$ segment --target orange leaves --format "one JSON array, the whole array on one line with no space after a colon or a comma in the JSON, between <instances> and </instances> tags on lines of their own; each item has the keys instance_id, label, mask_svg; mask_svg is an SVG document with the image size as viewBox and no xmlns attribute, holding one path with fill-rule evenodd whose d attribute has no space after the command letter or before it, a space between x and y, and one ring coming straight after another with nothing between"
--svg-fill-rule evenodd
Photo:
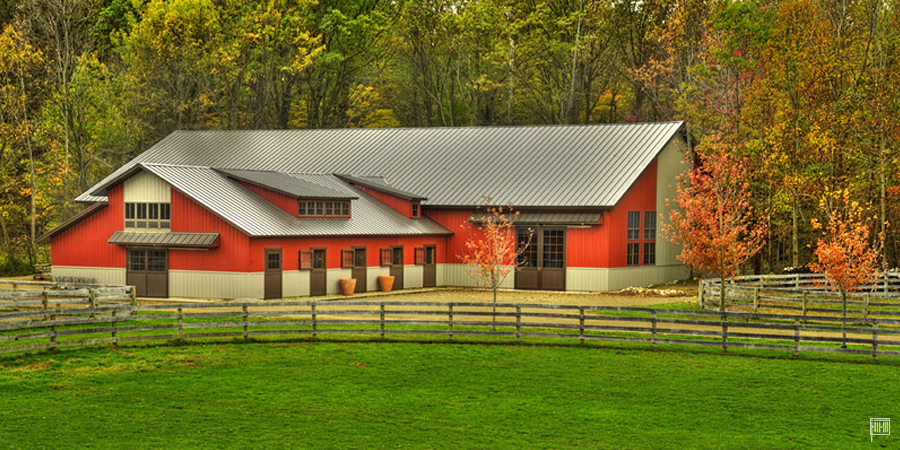
<instances>
[{"instance_id":1,"label":"orange leaves","mask_svg":"<svg viewBox=\"0 0 900 450\"><path fill-rule=\"evenodd\" d=\"M527 241L517 247L517 239L514 221L520 213L514 211L511 205L504 207L493 204L490 197L484 197L484 202L478 209L474 216L477 227L465 223L461 227L469 229L472 235L465 243L467 253L456 256L466 265L467 274L474 279L481 286L497 289L503 281L519 264L518 258L531 242L532 231L528 229Z\"/></svg>"}]
</instances>

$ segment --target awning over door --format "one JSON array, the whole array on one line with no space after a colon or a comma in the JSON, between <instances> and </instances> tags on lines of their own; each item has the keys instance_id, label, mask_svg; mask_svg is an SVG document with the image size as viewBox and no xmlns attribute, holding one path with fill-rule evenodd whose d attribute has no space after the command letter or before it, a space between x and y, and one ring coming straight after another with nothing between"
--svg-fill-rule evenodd
<instances>
[{"instance_id":1,"label":"awning over door","mask_svg":"<svg viewBox=\"0 0 900 450\"><path fill-rule=\"evenodd\" d=\"M200 233L178 232L152 233L116 231L109 239L107 243L125 246L136 246L166 248L186 248L203 249L216 247L218 244L219 233Z\"/></svg>"},{"instance_id":2,"label":"awning over door","mask_svg":"<svg viewBox=\"0 0 900 450\"><path fill-rule=\"evenodd\" d=\"M514 223L518 225L574 225L578 226L585 225L595 225L600 223L601 217L601 212L522 212L514 219ZM478 222L483 215L482 213L475 213L470 216L469 222Z\"/></svg>"}]
</instances>

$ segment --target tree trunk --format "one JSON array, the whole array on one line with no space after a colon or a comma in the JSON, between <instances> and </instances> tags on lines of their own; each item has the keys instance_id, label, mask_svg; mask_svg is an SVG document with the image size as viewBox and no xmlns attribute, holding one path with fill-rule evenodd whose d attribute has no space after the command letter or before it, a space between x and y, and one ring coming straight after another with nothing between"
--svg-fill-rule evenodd
<instances>
[{"instance_id":1,"label":"tree trunk","mask_svg":"<svg viewBox=\"0 0 900 450\"><path fill-rule=\"evenodd\" d=\"M724 277L720 277L720 312L725 312L725 279Z\"/></svg>"},{"instance_id":2,"label":"tree trunk","mask_svg":"<svg viewBox=\"0 0 900 450\"><path fill-rule=\"evenodd\" d=\"M792 210L792 267L799 267L799 240L798 236L799 220L799 209L796 197L793 201Z\"/></svg>"},{"instance_id":3,"label":"tree trunk","mask_svg":"<svg viewBox=\"0 0 900 450\"><path fill-rule=\"evenodd\" d=\"M492 331L496 331L496 313L497 295L497 291L498 287L496 283L493 289L493 305L492 309L493 319Z\"/></svg>"}]
</instances>

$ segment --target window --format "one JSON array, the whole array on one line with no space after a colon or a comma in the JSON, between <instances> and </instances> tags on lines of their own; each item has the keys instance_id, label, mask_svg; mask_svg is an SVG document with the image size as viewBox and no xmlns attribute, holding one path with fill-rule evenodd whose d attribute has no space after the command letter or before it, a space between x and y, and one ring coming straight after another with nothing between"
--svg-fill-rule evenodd
<instances>
[{"instance_id":1,"label":"window","mask_svg":"<svg viewBox=\"0 0 900 450\"><path fill-rule=\"evenodd\" d=\"M127 269L130 271L144 271L165 272L167 269L167 252L164 250L129 250L127 257Z\"/></svg>"},{"instance_id":2,"label":"window","mask_svg":"<svg viewBox=\"0 0 900 450\"><path fill-rule=\"evenodd\" d=\"M628 211L627 228L627 240L636 240L640 239L640 211Z\"/></svg>"},{"instance_id":3,"label":"window","mask_svg":"<svg viewBox=\"0 0 900 450\"><path fill-rule=\"evenodd\" d=\"M656 211L649 211L644 213L644 240L656 240Z\"/></svg>"},{"instance_id":4,"label":"window","mask_svg":"<svg viewBox=\"0 0 900 450\"><path fill-rule=\"evenodd\" d=\"M414 258L415 259L414 263L417 265L424 265L425 263L425 248L421 247L415 249Z\"/></svg>"},{"instance_id":5,"label":"window","mask_svg":"<svg viewBox=\"0 0 900 450\"><path fill-rule=\"evenodd\" d=\"M300 201L298 204L298 216L303 217L350 217L350 201Z\"/></svg>"},{"instance_id":6,"label":"window","mask_svg":"<svg viewBox=\"0 0 900 450\"><path fill-rule=\"evenodd\" d=\"M312 252L312 269L326 269L326 251L323 249L314 249Z\"/></svg>"},{"instance_id":7,"label":"window","mask_svg":"<svg viewBox=\"0 0 900 450\"><path fill-rule=\"evenodd\" d=\"M357 267L367 267L366 254L366 248L356 248L353 250L354 254L354 265Z\"/></svg>"},{"instance_id":8,"label":"window","mask_svg":"<svg viewBox=\"0 0 900 450\"><path fill-rule=\"evenodd\" d=\"M627 265L631 266L640 264L639 260L639 256L640 244L638 243L627 243Z\"/></svg>"},{"instance_id":9,"label":"window","mask_svg":"<svg viewBox=\"0 0 900 450\"><path fill-rule=\"evenodd\" d=\"M392 247L391 252L392 250L392 254L391 261L392 265L398 265L402 266L404 264L403 251L403 247Z\"/></svg>"},{"instance_id":10,"label":"window","mask_svg":"<svg viewBox=\"0 0 900 450\"><path fill-rule=\"evenodd\" d=\"M526 228L516 228L516 242L517 252L521 250L519 254L518 263L521 267L537 267L537 246L531 241L533 234L533 230Z\"/></svg>"},{"instance_id":11,"label":"window","mask_svg":"<svg viewBox=\"0 0 900 450\"><path fill-rule=\"evenodd\" d=\"M651 265L655 264L655 254L656 242L644 242L644 247L643 258L644 256L643 265Z\"/></svg>"},{"instance_id":12,"label":"window","mask_svg":"<svg viewBox=\"0 0 900 450\"><path fill-rule=\"evenodd\" d=\"M354 250L342 250L341 254L342 268L352 268L354 265Z\"/></svg>"},{"instance_id":13,"label":"window","mask_svg":"<svg viewBox=\"0 0 900 450\"><path fill-rule=\"evenodd\" d=\"M150 229L170 229L170 212L171 208L169 203L130 203L125 203L125 228Z\"/></svg>"},{"instance_id":14,"label":"window","mask_svg":"<svg viewBox=\"0 0 900 450\"><path fill-rule=\"evenodd\" d=\"M421 216L420 204L418 202L414 202L412 203L411 216L413 218L420 218Z\"/></svg>"},{"instance_id":15,"label":"window","mask_svg":"<svg viewBox=\"0 0 900 450\"><path fill-rule=\"evenodd\" d=\"M383 266L390 266L391 264L391 249L387 248L389 249L382 249L380 253L380 265Z\"/></svg>"},{"instance_id":16,"label":"window","mask_svg":"<svg viewBox=\"0 0 900 450\"><path fill-rule=\"evenodd\" d=\"M266 269L276 270L281 269L281 254L276 252L267 253L267 262Z\"/></svg>"},{"instance_id":17,"label":"window","mask_svg":"<svg viewBox=\"0 0 900 450\"><path fill-rule=\"evenodd\" d=\"M436 264L436 247L432 246L430 247L425 247L425 265L432 265Z\"/></svg>"},{"instance_id":18,"label":"window","mask_svg":"<svg viewBox=\"0 0 900 450\"><path fill-rule=\"evenodd\" d=\"M565 230L543 230L543 267L548 268L563 268L564 264Z\"/></svg>"}]
</instances>

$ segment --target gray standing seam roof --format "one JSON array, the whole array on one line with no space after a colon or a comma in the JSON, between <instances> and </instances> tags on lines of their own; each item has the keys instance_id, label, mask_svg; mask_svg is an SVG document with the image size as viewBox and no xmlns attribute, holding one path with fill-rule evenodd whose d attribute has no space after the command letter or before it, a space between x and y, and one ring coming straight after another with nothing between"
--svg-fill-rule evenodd
<instances>
[{"instance_id":1,"label":"gray standing seam roof","mask_svg":"<svg viewBox=\"0 0 900 450\"><path fill-rule=\"evenodd\" d=\"M218 170L230 177L272 190L290 196L297 198L332 199L351 199L358 198L348 193L326 188L316 183L303 174L292 174L277 172L230 170L223 170Z\"/></svg>"},{"instance_id":2,"label":"gray standing seam roof","mask_svg":"<svg viewBox=\"0 0 900 450\"><path fill-rule=\"evenodd\" d=\"M337 177L345 181L395 196L401 198L409 200L426 200L427 198L410 192L397 189L385 184L382 179L373 181L371 177L359 177L343 174L336 174Z\"/></svg>"},{"instance_id":3,"label":"gray standing seam roof","mask_svg":"<svg viewBox=\"0 0 900 450\"><path fill-rule=\"evenodd\" d=\"M304 175L306 180L311 180L326 189L341 193L346 198L357 198L351 201L351 218L298 218L264 199L257 194L233 181L218 171L208 167L175 166L141 163L141 167L159 177L183 193L250 236L339 236L362 235L419 235L428 234L439 235L452 234L449 230L428 218L410 219L367 194L346 184L332 175Z\"/></svg>"},{"instance_id":4,"label":"gray standing seam roof","mask_svg":"<svg viewBox=\"0 0 900 450\"><path fill-rule=\"evenodd\" d=\"M424 205L471 206L480 203L483 196L489 196L499 204L512 203L518 209L529 207L613 207L657 155L682 127L682 122L632 124L435 128L269 130L235 131L176 131L160 141L79 197L80 202L91 196L104 195L107 184L136 164L147 163L210 167L222 169L307 173L334 173L380 175L394 188L427 197Z\"/></svg>"},{"instance_id":5,"label":"gray standing seam roof","mask_svg":"<svg viewBox=\"0 0 900 450\"><path fill-rule=\"evenodd\" d=\"M514 218L508 216L515 224L526 225L595 225L600 223L602 213L598 212L520 212L519 216ZM480 222L485 215L477 212L470 215L469 222Z\"/></svg>"},{"instance_id":6,"label":"gray standing seam roof","mask_svg":"<svg viewBox=\"0 0 900 450\"><path fill-rule=\"evenodd\" d=\"M164 232L163 233L137 232L125 232L120 230L114 232L112 236L107 240L109 244L146 246L172 248L210 248L215 246L219 233Z\"/></svg>"}]
</instances>

